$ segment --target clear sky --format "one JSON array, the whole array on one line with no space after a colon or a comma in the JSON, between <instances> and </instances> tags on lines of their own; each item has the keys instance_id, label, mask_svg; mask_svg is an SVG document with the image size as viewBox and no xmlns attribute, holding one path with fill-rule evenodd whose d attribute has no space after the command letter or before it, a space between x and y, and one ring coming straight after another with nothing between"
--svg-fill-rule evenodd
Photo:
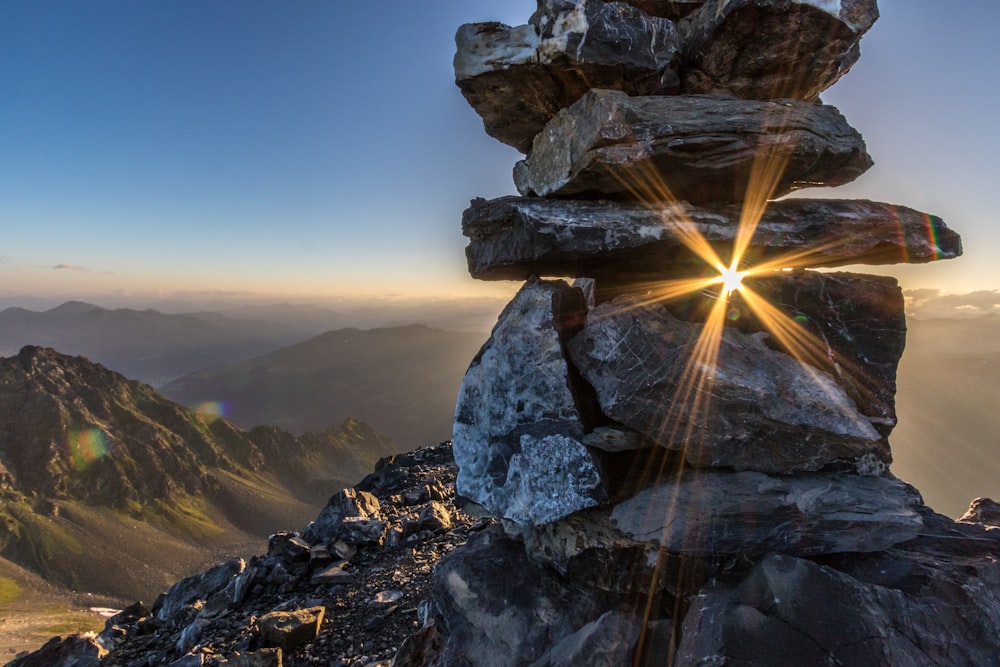
<instances>
[{"instance_id":1,"label":"clear sky","mask_svg":"<svg viewBox=\"0 0 1000 667\"><path fill-rule=\"evenodd\" d=\"M250 293L286 298L331 295L496 295L497 287L473 281L466 274L459 217L471 197L512 194L511 169L519 154L489 137L452 82L453 32L463 22L487 20L524 24L535 7L533 0L386 0L380 2L244 0L1 0L0 19L0 294L93 299L99 294ZM891 270L906 287L940 288L952 292L1000 288L1000 238L993 199L1000 148L996 31L1000 28L1000 1L880 0L881 18L862 42L862 60L825 96L863 133L877 165L856 184L838 190L816 189L813 196L863 197L903 204L940 215L965 238L966 257L937 265Z\"/></svg>"}]
</instances>

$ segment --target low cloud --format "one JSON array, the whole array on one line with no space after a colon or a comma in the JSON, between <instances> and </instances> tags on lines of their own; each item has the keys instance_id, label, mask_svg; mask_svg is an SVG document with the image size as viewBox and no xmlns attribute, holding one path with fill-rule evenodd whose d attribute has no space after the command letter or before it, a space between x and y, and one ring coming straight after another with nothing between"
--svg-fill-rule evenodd
<instances>
[{"instance_id":1,"label":"low cloud","mask_svg":"<svg viewBox=\"0 0 1000 667\"><path fill-rule=\"evenodd\" d=\"M1000 313L1000 290L980 290L962 294L951 294L932 289L904 290L907 315L921 319L938 318L967 318Z\"/></svg>"},{"instance_id":2,"label":"low cloud","mask_svg":"<svg viewBox=\"0 0 1000 667\"><path fill-rule=\"evenodd\" d=\"M91 269L81 266L70 264L65 263L61 263L51 267L55 270L67 270L85 273L92 273Z\"/></svg>"}]
</instances>

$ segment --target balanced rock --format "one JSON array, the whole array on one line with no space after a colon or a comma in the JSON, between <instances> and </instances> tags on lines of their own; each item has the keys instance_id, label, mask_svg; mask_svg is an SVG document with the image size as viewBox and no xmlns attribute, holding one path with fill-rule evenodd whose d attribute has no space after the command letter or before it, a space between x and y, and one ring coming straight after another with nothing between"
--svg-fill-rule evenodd
<instances>
[{"instance_id":1,"label":"balanced rock","mask_svg":"<svg viewBox=\"0 0 1000 667\"><path fill-rule=\"evenodd\" d=\"M891 478L845 474L812 474L777 476L754 472L688 471L677 479L661 482L636 494L614 506L609 517L618 530L639 542L657 542L668 551L701 557L723 554L761 556L770 552L806 555L879 551L914 538L924 524L916 508L922 501L914 488Z\"/></svg>"},{"instance_id":2,"label":"balanced rock","mask_svg":"<svg viewBox=\"0 0 1000 667\"><path fill-rule=\"evenodd\" d=\"M456 82L469 103L483 119L487 134L526 153L534 137L557 111L568 106L592 87L620 88L632 94L645 95L675 92L679 86L678 67L680 44L674 24L666 19L648 15L627 3L596 0L542 0L528 25L510 27L496 22L467 24L460 27L456 36L457 51L454 61Z\"/></svg>"},{"instance_id":3,"label":"balanced rock","mask_svg":"<svg viewBox=\"0 0 1000 667\"><path fill-rule=\"evenodd\" d=\"M783 326L785 334L768 336L768 344L829 373L857 406L859 411L884 436L888 436L896 424L895 401L896 371L905 346L906 328L903 294L895 278L842 272L793 271L744 278L745 289L735 292L730 302L730 316L736 327L747 332L772 331L776 323ZM759 301L772 305L762 316L747 304L749 292L757 295Z\"/></svg>"},{"instance_id":4,"label":"balanced rock","mask_svg":"<svg viewBox=\"0 0 1000 667\"><path fill-rule=\"evenodd\" d=\"M711 202L765 201L804 187L841 185L854 180L873 165L860 134L831 106L788 100L763 102L716 95L655 96L632 97L618 90L593 90L556 115L534 139L529 156L515 165L514 178L518 191L526 196L592 199L625 199L649 203L686 201L697 204Z\"/></svg>"},{"instance_id":5,"label":"balanced rock","mask_svg":"<svg viewBox=\"0 0 1000 667\"><path fill-rule=\"evenodd\" d=\"M725 93L753 99L793 98L813 101L852 67L860 56L859 41L879 16L876 0L710 0L683 23L685 54L683 73L684 93Z\"/></svg>"},{"instance_id":6,"label":"balanced rock","mask_svg":"<svg viewBox=\"0 0 1000 667\"><path fill-rule=\"evenodd\" d=\"M562 343L579 329L585 313L582 292L559 281L529 281L501 314L492 335L470 367L462 383L457 401L453 437L454 454L460 470L456 483L457 492L498 515L524 524L546 523L603 500L606 491L594 458L582 441L589 417L578 405L578 397L585 389L573 378ZM580 396L580 404L586 404L585 396Z\"/></svg>"},{"instance_id":7,"label":"balanced rock","mask_svg":"<svg viewBox=\"0 0 1000 667\"><path fill-rule=\"evenodd\" d=\"M585 328L568 343L572 363L594 388L603 414L667 448L681 451L689 464L778 473L820 469L838 461L855 461L880 450L882 438L831 375L766 346L759 335L747 335L731 327L722 328L714 342L705 339L705 325L678 320L662 304L646 304L633 297L623 296L590 310Z\"/></svg>"},{"instance_id":8,"label":"balanced rock","mask_svg":"<svg viewBox=\"0 0 1000 667\"><path fill-rule=\"evenodd\" d=\"M463 215L462 230L470 240L466 250L469 272L475 278L485 280L524 280L533 275L601 278L634 282L670 279L702 274L707 267L689 246L692 233L704 239L728 267L743 211L736 204L699 207L682 202L647 205L619 202L505 197L493 200L475 199ZM786 260L789 266L833 267L851 264L919 263L961 256L961 238L939 218L905 207L862 200L791 199L769 203L758 221L746 255L747 265Z\"/></svg>"}]
</instances>

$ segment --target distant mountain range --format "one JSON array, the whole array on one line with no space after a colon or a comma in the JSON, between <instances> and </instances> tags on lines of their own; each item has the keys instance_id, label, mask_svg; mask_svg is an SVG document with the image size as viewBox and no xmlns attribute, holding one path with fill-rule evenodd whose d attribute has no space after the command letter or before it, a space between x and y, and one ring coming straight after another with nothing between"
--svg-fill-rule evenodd
<instances>
[{"instance_id":1,"label":"distant mountain range","mask_svg":"<svg viewBox=\"0 0 1000 667\"><path fill-rule=\"evenodd\" d=\"M357 420L346 420L339 429L297 437L271 426L244 431L209 413L197 414L160 396L147 385L134 382L84 358L66 356L48 348L26 347L13 357L0 359L0 559L7 559L69 589L99 591L133 599L150 596L192 567L214 559L219 549L229 551L278 529L300 526L312 518L328 496L369 473L377 459L397 452L392 442Z\"/></svg>"},{"instance_id":2,"label":"distant mountain range","mask_svg":"<svg viewBox=\"0 0 1000 667\"><path fill-rule=\"evenodd\" d=\"M191 407L208 401L225 404L227 418L244 427L268 423L297 433L323 429L353 415L390 436L399 445L410 448L450 439L455 401L465 370L485 340L486 334L444 331L420 325L365 330L345 329L328 332L304 342L248 360L193 373L161 387L163 395Z\"/></svg>"},{"instance_id":3,"label":"distant mountain range","mask_svg":"<svg viewBox=\"0 0 1000 667\"><path fill-rule=\"evenodd\" d=\"M52 347L65 354L83 355L130 378L157 385L199 369L244 359L307 339L313 333L277 322L260 319L237 319L214 313L164 314L155 310L107 309L74 300L42 313L13 307L0 311L0 356L12 356L25 345Z\"/></svg>"}]
</instances>

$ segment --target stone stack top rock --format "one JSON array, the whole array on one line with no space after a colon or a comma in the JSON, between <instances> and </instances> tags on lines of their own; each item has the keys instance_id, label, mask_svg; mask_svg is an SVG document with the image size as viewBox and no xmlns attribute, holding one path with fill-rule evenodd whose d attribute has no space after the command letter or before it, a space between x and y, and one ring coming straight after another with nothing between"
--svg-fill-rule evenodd
<instances>
[{"instance_id":1,"label":"stone stack top rock","mask_svg":"<svg viewBox=\"0 0 1000 667\"><path fill-rule=\"evenodd\" d=\"M527 24L513 27L494 22L466 24L457 31L456 84L483 120L487 133L525 153L530 150L532 139L559 110L568 107L591 88L608 88L639 96L704 93L720 93L758 100L788 98L811 101L849 70L859 56L859 41L879 16L875 0L636 0L629 2L605 2L601 0L542 0Z\"/></svg>"}]
</instances>

